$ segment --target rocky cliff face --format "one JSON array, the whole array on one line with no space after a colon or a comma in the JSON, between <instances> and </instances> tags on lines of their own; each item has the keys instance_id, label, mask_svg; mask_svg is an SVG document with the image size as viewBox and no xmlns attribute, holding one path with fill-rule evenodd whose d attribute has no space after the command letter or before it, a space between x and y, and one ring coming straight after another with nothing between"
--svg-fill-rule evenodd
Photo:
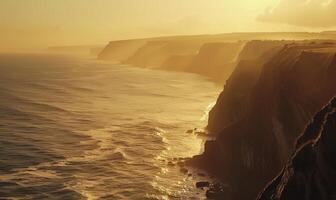
<instances>
[{"instance_id":1,"label":"rocky cliff face","mask_svg":"<svg viewBox=\"0 0 336 200\"><path fill-rule=\"evenodd\" d=\"M281 174L276 177L259 196L257 200L294 200L298 199L313 200L331 200L336 199L336 96L329 104L316 114L314 118L297 141L294 154L281 173Z\"/></svg>"},{"instance_id":2,"label":"rocky cliff face","mask_svg":"<svg viewBox=\"0 0 336 200\"><path fill-rule=\"evenodd\" d=\"M249 103L249 97L259 78L261 70L264 64L282 48L289 41L251 41L247 43L239 54L236 62L236 66L232 74L226 82L225 87L212 110L210 111L209 116L208 124L207 128L211 134L215 134L232 124L242 119L247 113L247 107Z\"/></svg>"},{"instance_id":3,"label":"rocky cliff face","mask_svg":"<svg viewBox=\"0 0 336 200\"><path fill-rule=\"evenodd\" d=\"M250 88L238 89L241 84L237 84L238 91L247 92L243 111L240 111L241 107L233 107L224 112L242 112L232 122L221 130L215 141L210 141L205 144L205 149L202 155L194 157L189 163L208 170L222 179L229 182L234 199L253 199L269 180L277 174L286 162L296 138L313 115L336 94L336 64L335 59L336 45L332 43L307 42L286 44L272 56L262 65L260 73L254 80L254 85ZM223 118L213 118L219 125ZM226 105L236 106L234 103ZM246 85L252 85L247 81ZM233 85L231 90L235 91ZM223 124L228 122L223 120Z\"/></svg>"}]
</instances>

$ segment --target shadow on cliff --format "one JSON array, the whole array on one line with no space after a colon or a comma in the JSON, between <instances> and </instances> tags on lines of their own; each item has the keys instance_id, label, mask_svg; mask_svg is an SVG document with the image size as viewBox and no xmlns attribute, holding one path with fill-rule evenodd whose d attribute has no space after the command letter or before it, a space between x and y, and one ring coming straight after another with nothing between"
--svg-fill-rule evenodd
<instances>
[{"instance_id":1,"label":"shadow on cliff","mask_svg":"<svg viewBox=\"0 0 336 200\"><path fill-rule=\"evenodd\" d=\"M306 128L303 134L297 140L294 153L291 159L284 168L279 176L274 179L259 196L257 200L294 200L298 199L313 200L331 200L336 199L336 126L336 96L330 103L319 112L315 116L311 123Z\"/></svg>"},{"instance_id":2,"label":"shadow on cliff","mask_svg":"<svg viewBox=\"0 0 336 200\"><path fill-rule=\"evenodd\" d=\"M206 142L204 153L191 159L188 164L207 170L229 184L231 188L233 199L245 200L255 198L260 190L279 172L286 162L292 150L297 137L303 130L305 126L318 110L330 100L336 93L336 53L335 43L312 41L304 41L285 44L280 44L280 48L276 48L273 55L269 56L259 67L261 72L244 70L244 73L238 73L248 78L239 79L248 82L242 85L238 80L233 85L233 79L239 80L235 73L238 69L239 65L233 73L228 82L214 109L223 109L218 111L211 111L222 113L209 119L217 125L218 135L216 140ZM252 62L250 67L247 62L245 68L253 68L257 66ZM236 111L238 115L231 115ZM220 107L221 103L226 106ZM233 88L227 90L228 86ZM224 118L220 115L224 113Z\"/></svg>"}]
</instances>

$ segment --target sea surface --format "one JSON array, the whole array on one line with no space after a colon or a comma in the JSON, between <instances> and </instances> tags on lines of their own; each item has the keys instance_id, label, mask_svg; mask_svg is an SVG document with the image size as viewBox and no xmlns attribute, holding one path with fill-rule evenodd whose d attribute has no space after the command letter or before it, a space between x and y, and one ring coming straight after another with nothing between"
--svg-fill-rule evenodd
<instances>
[{"instance_id":1,"label":"sea surface","mask_svg":"<svg viewBox=\"0 0 336 200\"><path fill-rule=\"evenodd\" d=\"M200 199L204 198L204 191L195 188L195 182L202 178L183 172L179 166L175 165L177 158L190 157L201 152L204 138L185 132L189 129L201 128L206 125L208 112L220 91L220 87L197 75L124 66L88 59L57 55L31 54L0 55L0 199Z\"/></svg>"}]
</instances>

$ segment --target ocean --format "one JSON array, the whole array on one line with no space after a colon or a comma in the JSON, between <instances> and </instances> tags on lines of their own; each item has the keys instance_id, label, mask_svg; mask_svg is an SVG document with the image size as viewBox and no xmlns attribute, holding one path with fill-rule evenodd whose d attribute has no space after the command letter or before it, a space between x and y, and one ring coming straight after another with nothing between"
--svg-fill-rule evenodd
<instances>
[{"instance_id":1,"label":"ocean","mask_svg":"<svg viewBox=\"0 0 336 200\"><path fill-rule=\"evenodd\" d=\"M201 152L204 138L185 132L189 129L206 127L208 110L216 100L221 88L203 77L193 74L146 69L112 64L91 59L59 55L33 54L2 54L0 60L0 198L12 199L204 199L204 191L195 188L195 182L204 179L194 174L187 173L174 163L180 158L190 157Z\"/></svg>"}]
</instances>

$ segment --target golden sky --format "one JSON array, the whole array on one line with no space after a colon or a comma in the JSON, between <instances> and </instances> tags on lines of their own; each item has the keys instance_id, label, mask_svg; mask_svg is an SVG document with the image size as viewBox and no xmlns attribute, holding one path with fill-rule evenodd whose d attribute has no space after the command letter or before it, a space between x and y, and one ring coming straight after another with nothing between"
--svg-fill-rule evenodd
<instances>
[{"instance_id":1,"label":"golden sky","mask_svg":"<svg viewBox=\"0 0 336 200\"><path fill-rule=\"evenodd\" d=\"M204 34L231 32L262 31L316 31L328 29L332 29L336 24L336 0L0 0L0 39L2 51L33 49L56 45L99 44L103 44L111 40L169 35Z\"/></svg>"}]
</instances>

